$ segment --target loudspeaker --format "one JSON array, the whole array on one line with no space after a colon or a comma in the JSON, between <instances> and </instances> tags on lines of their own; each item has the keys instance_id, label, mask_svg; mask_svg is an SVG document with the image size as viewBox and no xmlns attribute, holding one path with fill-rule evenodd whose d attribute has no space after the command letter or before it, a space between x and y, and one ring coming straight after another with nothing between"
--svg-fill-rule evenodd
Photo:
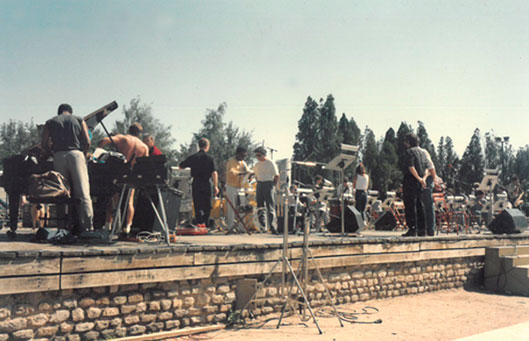
<instances>
[{"instance_id":1,"label":"loudspeaker","mask_svg":"<svg viewBox=\"0 0 529 341\"><path fill-rule=\"evenodd\" d=\"M284 216L277 216L277 229L279 234L283 233L284 229ZM304 225L305 227L305 217L304 215L300 215L296 217L296 226L303 231ZM289 233L293 232L294 228L294 215L292 214L288 214L288 231Z\"/></svg>"},{"instance_id":2,"label":"loudspeaker","mask_svg":"<svg viewBox=\"0 0 529 341\"><path fill-rule=\"evenodd\" d=\"M165 210L168 227L170 232L174 230L174 229L178 227L179 221L179 216L181 200L181 196L178 192L171 189L169 189L161 192L162 199L164 203ZM153 210L154 221L153 231L162 231L162 227L158 219L154 215L155 215ZM158 203L157 208L161 215L161 208Z\"/></svg>"},{"instance_id":3,"label":"loudspeaker","mask_svg":"<svg viewBox=\"0 0 529 341\"><path fill-rule=\"evenodd\" d=\"M391 231L395 229L397 225L397 223L396 219L394 215L391 211L386 211L379 217L374 221L375 230L387 231Z\"/></svg>"},{"instance_id":4,"label":"loudspeaker","mask_svg":"<svg viewBox=\"0 0 529 341\"><path fill-rule=\"evenodd\" d=\"M511 234L520 233L528 227L528 223L527 218L520 210L516 209L505 209L488 225L488 229L494 234Z\"/></svg>"},{"instance_id":5,"label":"loudspeaker","mask_svg":"<svg viewBox=\"0 0 529 341\"><path fill-rule=\"evenodd\" d=\"M345 232L350 233L356 233L361 231L364 227L364 221L360 212L352 205L345 206L344 221L344 228ZM333 217L327 227L328 231L334 233L341 233L341 214L337 217Z\"/></svg>"}]
</instances>

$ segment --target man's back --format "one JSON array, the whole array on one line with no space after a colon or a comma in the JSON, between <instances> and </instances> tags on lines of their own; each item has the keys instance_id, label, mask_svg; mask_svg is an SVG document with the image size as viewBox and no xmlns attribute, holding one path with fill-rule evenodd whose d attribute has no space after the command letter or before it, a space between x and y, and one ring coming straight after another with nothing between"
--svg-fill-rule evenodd
<instances>
[{"instance_id":1,"label":"man's back","mask_svg":"<svg viewBox=\"0 0 529 341\"><path fill-rule=\"evenodd\" d=\"M81 150L81 135L83 131L82 124L82 119L76 116L69 114L61 114L47 121L46 123L52 142L52 148L54 152L72 150Z\"/></svg>"},{"instance_id":2,"label":"man's back","mask_svg":"<svg viewBox=\"0 0 529 341\"><path fill-rule=\"evenodd\" d=\"M138 138L134 136L130 135L117 135L112 138L118 149L121 153L125 155L127 161L131 160L134 155L135 158L148 156L148 147Z\"/></svg>"}]
</instances>

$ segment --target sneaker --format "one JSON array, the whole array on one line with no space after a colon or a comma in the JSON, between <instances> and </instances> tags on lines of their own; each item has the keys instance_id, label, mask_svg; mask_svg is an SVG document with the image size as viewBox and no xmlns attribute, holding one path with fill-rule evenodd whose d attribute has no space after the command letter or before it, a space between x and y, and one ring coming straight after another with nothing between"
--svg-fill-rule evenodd
<instances>
[{"instance_id":1,"label":"sneaker","mask_svg":"<svg viewBox=\"0 0 529 341\"><path fill-rule=\"evenodd\" d=\"M413 237L417 236L417 232L416 229L409 229L406 233L401 235L403 237Z\"/></svg>"}]
</instances>

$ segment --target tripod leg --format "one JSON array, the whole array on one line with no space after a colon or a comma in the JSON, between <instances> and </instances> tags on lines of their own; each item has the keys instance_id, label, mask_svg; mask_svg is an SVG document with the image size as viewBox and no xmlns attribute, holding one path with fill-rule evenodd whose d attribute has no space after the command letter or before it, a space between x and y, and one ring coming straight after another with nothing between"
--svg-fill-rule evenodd
<instances>
[{"instance_id":1,"label":"tripod leg","mask_svg":"<svg viewBox=\"0 0 529 341\"><path fill-rule=\"evenodd\" d=\"M342 320L339 315L333 300L333 298L326 285L322 275L316 263L312 253L310 249L308 251L311 259L315 268L321 283L322 283L325 289L326 294L327 298L330 302L333 309L339 321L341 327L344 327Z\"/></svg>"},{"instance_id":2,"label":"tripod leg","mask_svg":"<svg viewBox=\"0 0 529 341\"><path fill-rule=\"evenodd\" d=\"M324 334L323 333L319 325L315 315L306 296L306 295L301 286L294 272L293 268L292 268L288 259L284 258L284 260L283 260L286 264L297 286L299 291L302 295L308 309L313 319L314 323L315 323L320 334Z\"/></svg>"}]
</instances>

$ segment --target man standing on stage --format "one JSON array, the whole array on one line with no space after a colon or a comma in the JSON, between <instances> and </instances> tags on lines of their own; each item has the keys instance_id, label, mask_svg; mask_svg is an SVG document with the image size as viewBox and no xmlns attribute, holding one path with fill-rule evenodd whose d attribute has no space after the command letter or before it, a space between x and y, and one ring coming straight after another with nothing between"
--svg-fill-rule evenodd
<instances>
[{"instance_id":1,"label":"man standing on stage","mask_svg":"<svg viewBox=\"0 0 529 341\"><path fill-rule=\"evenodd\" d=\"M92 203L90 195L89 179L85 155L90 145L90 140L86 124L82 118L73 115L73 110L71 106L67 104L61 104L58 109L58 116L47 121L44 128L41 144L46 153L51 148L53 155L54 169L63 175L68 181L73 191L72 197L81 201L77 208L77 212L79 217L80 231L73 231L77 233L88 231L92 228L93 212Z\"/></svg>"},{"instance_id":2,"label":"man standing on stage","mask_svg":"<svg viewBox=\"0 0 529 341\"><path fill-rule=\"evenodd\" d=\"M227 225L228 231L244 231L244 229L239 222L234 226L234 219L235 213L234 209L238 208L237 200L238 192L242 187L243 176L248 173L248 166L244 160L247 154L247 150L243 147L238 147L236 150L236 155L228 160L226 163L226 195L231 203L227 205Z\"/></svg>"},{"instance_id":3,"label":"man standing on stage","mask_svg":"<svg viewBox=\"0 0 529 341\"><path fill-rule=\"evenodd\" d=\"M143 128L140 124L135 122L129 127L128 134L124 135L120 134L113 136L111 141L109 137L104 138L99 142L98 147L101 148L111 143L115 145L119 152L125 156L127 162L131 162L133 166L136 158L149 156L149 151L147 145L140 140L140 138ZM123 231L124 234L129 234L133 220L134 214L134 196L135 190L132 188L128 205L126 221L125 227ZM111 211L107 212L106 228L110 230L110 225L112 220ZM117 196L113 199L117 200Z\"/></svg>"},{"instance_id":4,"label":"man standing on stage","mask_svg":"<svg viewBox=\"0 0 529 341\"><path fill-rule=\"evenodd\" d=\"M418 147L423 156L422 160L426 163L423 165L423 169L427 170L424 175L423 178L426 184L421 193L421 199L423 203L426 217L426 235L430 236L434 236L435 230L435 210L433 198L433 192L435 185L436 176L436 172L435 167L431 159L430 153L424 148ZM425 229L421 226L419 226L419 231L423 231ZM420 217L419 222L423 221Z\"/></svg>"},{"instance_id":5,"label":"man standing on stage","mask_svg":"<svg viewBox=\"0 0 529 341\"><path fill-rule=\"evenodd\" d=\"M151 135L145 135L143 138L143 142L148 146L149 150L149 156L155 156L162 155L162 153L155 145L155 141L153 136Z\"/></svg>"},{"instance_id":6,"label":"man standing on stage","mask_svg":"<svg viewBox=\"0 0 529 341\"><path fill-rule=\"evenodd\" d=\"M426 232L424 229L426 225L426 221L424 207L421 197L422 190L427 186L423 177L425 172L423 167L426 163L424 154L418 149L418 138L413 132L406 135L404 143L407 149L406 156L406 164L407 168L404 170L403 189L403 199L405 207L405 213L408 230L403 236L405 237L414 236L425 236Z\"/></svg>"},{"instance_id":7,"label":"man standing on stage","mask_svg":"<svg viewBox=\"0 0 529 341\"><path fill-rule=\"evenodd\" d=\"M254 167L254 171L257 182L256 199L258 208L265 208L266 215L263 209L259 210L259 220L262 226L265 226L265 229L269 229L272 233L277 234L277 230L274 195L274 189L277 185L279 180L279 173L276 164L272 161L266 158L266 149L263 147L259 147L253 150L258 161Z\"/></svg>"},{"instance_id":8,"label":"man standing on stage","mask_svg":"<svg viewBox=\"0 0 529 341\"><path fill-rule=\"evenodd\" d=\"M213 158L206 153L209 151L210 145L209 139L201 138L198 143L200 151L190 156L179 165L180 169L191 167L191 175L193 179L192 188L193 203L194 207L196 223L197 227L206 227L209 222L209 217L211 209L211 189L210 178L212 179L215 195L219 194L218 183L218 176Z\"/></svg>"}]
</instances>

